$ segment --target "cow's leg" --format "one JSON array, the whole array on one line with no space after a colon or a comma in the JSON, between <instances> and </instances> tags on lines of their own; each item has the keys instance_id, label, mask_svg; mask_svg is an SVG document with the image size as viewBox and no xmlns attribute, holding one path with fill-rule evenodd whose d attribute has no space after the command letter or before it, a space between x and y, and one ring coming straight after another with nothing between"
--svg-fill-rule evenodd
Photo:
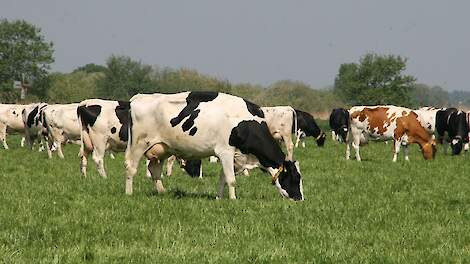
<instances>
[{"instance_id":1,"label":"cow's leg","mask_svg":"<svg viewBox=\"0 0 470 264\"><path fill-rule=\"evenodd\" d=\"M244 169L243 172L244 176L250 176L249 170L248 169Z\"/></svg>"},{"instance_id":2,"label":"cow's leg","mask_svg":"<svg viewBox=\"0 0 470 264\"><path fill-rule=\"evenodd\" d=\"M305 144L305 139L301 139L302 146L304 149L306 145Z\"/></svg>"},{"instance_id":3,"label":"cow's leg","mask_svg":"<svg viewBox=\"0 0 470 264\"><path fill-rule=\"evenodd\" d=\"M288 154L287 156L287 160L292 161L293 159L294 144L292 142L292 138L291 140L290 133L289 135L285 136L282 137L282 141L283 140Z\"/></svg>"},{"instance_id":4,"label":"cow's leg","mask_svg":"<svg viewBox=\"0 0 470 264\"><path fill-rule=\"evenodd\" d=\"M403 147L403 149L405 161L409 161L408 150L408 144L404 144Z\"/></svg>"},{"instance_id":5,"label":"cow's leg","mask_svg":"<svg viewBox=\"0 0 470 264\"><path fill-rule=\"evenodd\" d=\"M362 131L356 128L352 127L351 129L352 137L352 147L354 148L357 162L358 161L361 161L360 152L359 153L361 134L362 136Z\"/></svg>"},{"instance_id":6,"label":"cow's leg","mask_svg":"<svg viewBox=\"0 0 470 264\"><path fill-rule=\"evenodd\" d=\"M235 190L235 185L234 162L234 151L232 150L227 150L217 155L221 161L222 167L219 184L219 193L218 198L222 198L223 197L224 189L224 185L227 184L229 193L229 199L236 199Z\"/></svg>"},{"instance_id":7,"label":"cow's leg","mask_svg":"<svg viewBox=\"0 0 470 264\"><path fill-rule=\"evenodd\" d=\"M345 141L346 145L346 160L349 160L350 158L350 150L352 142L353 141L349 138L349 134L346 138L346 143Z\"/></svg>"},{"instance_id":8,"label":"cow's leg","mask_svg":"<svg viewBox=\"0 0 470 264\"><path fill-rule=\"evenodd\" d=\"M167 159L166 171L166 175L168 176L171 176L172 174L173 165L176 159L176 156L173 155L171 156Z\"/></svg>"},{"instance_id":9,"label":"cow's leg","mask_svg":"<svg viewBox=\"0 0 470 264\"><path fill-rule=\"evenodd\" d=\"M401 142L401 140L394 140L394 149L393 162L396 162L397 160L398 153L400 152Z\"/></svg>"},{"instance_id":10,"label":"cow's leg","mask_svg":"<svg viewBox=\"0 0 470 264\"><path fill-rule=\"evenodd\" d=\"M87 167L88 155L91 153L86 150L80 150L80 155L81 161L80 166L81 174L85 177L87 177Z\"/></svg>"},{"instance_id":11,"label":"cow's leg","mask_svg":"<svg viewBox=\"0 0 470 264\"><path fill-rule=\"evenodd\" d=\"M103 141L97 142L99 141L92 141L96 144L94 144L94 148L92 154L93 161L96 163L97 169L99 174L104 178L108 177L107 176L104 164L104 157L106 152L105 148L105 144L102 144Z\"/></svg>"},{"instance_id":12,"label":"cow's leg","mask_svg":"<svg viewBox=\"0 0 470 264\"><path fill-rule=\"evenodd\" d=\"M62 149L62 145L64 144L60 141L58 141L54 143L58 145L57 146L58 156L62 159L64 159L64 155Z\"/></svg>"},{"instance_id":13,"label":"cow's leg","mask_svg":"<svg viewBox=\"0 0 470 264\"><path fill-rule=\"evenodd\" d=\"M47 145L47 150L48 158L52 158L52 152L53 142L54 141L50 140L46 142L48 146Z\"/></svg>"},{"instance_id":14,"label":"cow's leg","mask_svg":"<svg viewBox=\"0 0 470 264\"><path fill-rule=\"evenodd\" d=\"M337 139L336 135L334 131L331 131L332 136L332 140L334 141L338 140Z\"/></svg>"},{"instance_id":15,"label":"cow's leg","mask_svg":"<svg viewBox=\"0 0 470 264\"><path fill-rule=\"evenodd\" d=\"M296 149L298 147L301 135L301 133L299 129L297 132L296 130L296 141L295 145Z\"/></svg>"},{"instance_id":16,"label":"cow's leg","mask_svg":"<svg viewBox=\"0 0 470 264\"><path fill-rule=\"evenodd\" d=\"M7 126L5 124L1 123L0 124L0 139L2 142L3 146L5 149L9 149L9 148L6 141L7 130Z\"/></svg>"},{"instance_id":17,"label":"cow's leg","mask_svg":"<svg viewBox=\"0 0 470 264\"><path fill-rule=\"evenodd\" d=\"M162 193L166 191L162 183L161 177L162 169L163 162L156 158L152 158L149 162L147 168L148 166L148 171L150 171L153 181L154 181L154 185L158 193Z\"/></svg>"},{"instance_id":18,"label":"cow's leg","mask_svg":"<svg viewBox=\"0 0 470 264\"><path fill-rule=\"evenodd\" d=\"M24 147L25 146L25 142L26 140L25 136L23 136L20 143L21 147Z\"/></svg>"},{"instance_id":19,"label":"cow's leg","mask_svg":"<svg viewBox=\"0 0 470 264\"><path fill-rule=\"evenodd\" d=\"M138 165L141 157L144 151L142 151L144 150L139 148L140 151L130 151L129 148L126 151L125 157L126 177L126 185L125 190L126 194L131 195L133 191L133 178L137 172ZM133 146L132 148L137 148Z\"/></svg>"}]
</instances>

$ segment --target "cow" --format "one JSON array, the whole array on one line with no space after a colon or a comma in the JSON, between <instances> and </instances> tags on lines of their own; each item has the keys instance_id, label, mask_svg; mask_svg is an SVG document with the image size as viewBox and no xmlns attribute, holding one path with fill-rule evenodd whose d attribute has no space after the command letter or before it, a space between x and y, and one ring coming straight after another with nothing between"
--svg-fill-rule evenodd
<instances>
[{"instance_id":1,"label":"cow","mask_svg":"<svg viewBox=\"0 0 470 264\"><path fill-rule=\"evenodd\" d=\"M28 145L29 149L32 149L35 142L39 142L40 147L39 148L40 152L44 147L44 142L48 146L47 130L43 124L42 111L49 104L45 103L37 103L26 106L22 111L22 120L23 118L25 136L27 145Z\"/></svg>"},{"instance_id":2,"label":"cow","mask_svg":"<svg viewBox=\"0 0 470 264\"><path fill-rule=\"evenodd\" d=\"M0 104L0 139L2 142L5 149L9 149L6 139L8 133L15 132L24 133L24 123L22 117L22 110L28 105L8 104ZM24 147L25 137L23 136L21 140L21 147Z\"/></svg>"},{"instance_id":3,"label":"cow","mask_svg":"<svg viewBox=\"0 0 470 264\"><path fill-rule=\"evenodd\" d=\"M129 118L129 101L117 101L97 99L89 99L80 102L76 110L76 116L78 117L80 126L80 142L81 140L80 155L81 162L80 166L82 175L86 177L87 171L88 156L91 154L93 159L97 166L98 172L102 177L107 177L106 171L104 165L104 156L107 151L124 152L127 146Z\"/></svg>"},{"instance_id":4,"label":"cow","mask_svg":"<svg viewBox=\"0 0 470 264\"><path fill-rule=\"evenodd\" d=\"M349 128L349 113L346 109L340 108L335 108L337 109L333 109L330 115L329 120L329 125L332 132L332 139L338 141L346 142Z\"/></svg>"},{"instance_id":5,"label":"cow","mask_svg":"<svg viewBox=\"0 0 470 264\"><path fill-rule=\"evenodd\" d=\"M198 92L186 92L168 95L158 94L143 96L135 96L131 99L130 108L130 129L128 145L125 155L126 173L126 194L132 194L132 183L141 157L145 155L150 161L148 168L151 172L155 187L158 192L165 192L161 179L162 164L171 154L186 159L199 159L213 155L217 156L221 160L222 169L220 175L218 198L222 198L224 193L225 185L228 185L229 199L236 199L235 190L235 172L241 170L243 166L234 167L235 153L237 149L243 154L256 157L260 164L270 172L274 184L282 196L295 200L303 200L302 178L298 166L298 162L288 160L278 144L271 134L264 118L264 114L260 107L239 97L216 92L196 91Z\"/></svg>"},{"instance_id":6,"label":"cow","mask_svg":"<svg viewBox=\"0 0 470 264\"><path fill-rule=\"evenodd\" d=\"M284 142L287 152L287 159L293 160L294 145L292 141L292 128L294 127L295 131L297 131L297 126L296 111L292 107L288 106L275 106L273 107L261 107L261 111L263 111L265 120L272 135L276 140Z\"/></svg>"},{"instance_id":7,"label":"cow","mask_svg":"<svg viewBox=\"0 0 470 264\"><path fill-rule=\"evenodd\" d=\"M70 104L60 104L48 105L41 110L40 114L44 128L47 130L48 142L47 152L50 159L52 156L52 150L54 146L57 150L58 155L62 160L64 156L62 149L62 145L69 142L79 144L80 140L80 125L78 121L77 112L78 103L74 103Z\"/></svg>"},{"instance_id":8,"label":"cow","mask_svg":"<svg viewBox=\"0 0 470 264\"><path fill-rule=\"evenodd\" d=\"M298 147L300 140L305 149L305 143L303 139L308 136L314 137L318 146L320 147L324 146L326 136L316 123L314 117L310 114L301 110L295 109L297 122L297 129L293 125L291 133L296 133L296 140L295 147Z\"/></svg>"},{"instance_id":9,"label":"cow","mask_svg":"<svg viewBox=\"0 0 470 264\"><path fill-rule=\"evenodd\" d=\"M171 176L172 175L173 165L176 160L180 165L180 166L189 176L193 177L197 177L202 180L202 162L199 158L199 160L185 160L177 157L173 155L174 156L170 156L167 160L167 164L166 169L167 176Z\"/></svg>"},{"instance_id":10,"label":"cow","mask_svg":"<svg viewBox=\"0 0 470 264\"><path fill-rule=\"evenodd\" d=\"M350 118L350 135L347 139L346 159L349 159L350 153L350 144L355 149L357 161L361 161L359 149L362 134L366 138L371 137L376 139L387 140L393 139L394 143L394 149L393 162L396 162L400 147L403 143L404 147L405 160L409 160L407 148L407 144L416 143L420 145L423 155L426 160L433 159L436 151L435 142L433 138L419 122L418 114L411 109L388 105L383 106L354 106L349 110Z\"/></svg>"},{"instance_id":11,"label":"cow","mask_svg":"<svg viewBox=\"0 0 470 264\"><path fill-rule=\"evenodd\" d=\"M460 154L464 144L468 143L468 130L469 132L467 117L466 113L454 108L445 108L423 107L414 111L418 114L420 122L430 135L437 134L437 142L443 145L444 153L447 153L447 146L449 142L451 144L452 154L456 155Z\"/></svg>"}]
</instances>

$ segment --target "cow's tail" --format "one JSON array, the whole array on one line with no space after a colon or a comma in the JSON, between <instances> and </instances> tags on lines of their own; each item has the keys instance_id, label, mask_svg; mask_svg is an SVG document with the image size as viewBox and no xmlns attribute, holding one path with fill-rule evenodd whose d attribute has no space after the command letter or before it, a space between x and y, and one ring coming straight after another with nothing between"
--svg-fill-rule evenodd
<instances>
[{"instance_id":1,"label":"cow's tail","mask_svg":"<svg viewBox=\"0 0 470 264\"><path fill-rule=\"evenodd\" d=\"M81 105L77 107L77 112L78 120L80 128L80 149L79 156L85 156L86 154L86 150L90 151L90 153L93 149L93 145L89 134L89 130L87 124L82 120L83 116L87 115L88 113L86 107L87 106Z\"/></svg>"},{"instance_id":2,"label":"cow's tail","mask_svg":"<svg viewBox=\"0 0 470 264\"><path fill-rule=\"evenodd\" d=\"M297 135L298 131L297 116L297 114L294 108L290 107L293 114L294 126L295 135Z\"/></svg>"}]
</instances>

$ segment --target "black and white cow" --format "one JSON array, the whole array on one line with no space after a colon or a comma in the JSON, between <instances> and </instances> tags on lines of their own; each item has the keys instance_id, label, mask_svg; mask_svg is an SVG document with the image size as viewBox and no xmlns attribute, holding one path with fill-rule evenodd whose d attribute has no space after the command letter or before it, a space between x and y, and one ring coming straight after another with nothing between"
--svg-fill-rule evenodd
<instances>
[{"instance_id":1,"label":"black and white cow","mask_svg":"<svg viewBox=\"0 0 470 264\"><path fill-rule=\"evenodd\" d=\"M80 150L81 164L80 166L82 174L86 177L88 156L91 154L94 161L96 163L99 174L103 177L107 177L104 165L104 158L106 151L124 152L127 146L129 117L129 102L125 101L116 101L97 99L89 99L81 102L77 108L76 113L81 125L80 129L81 133L81 146Z\"/></svg>"},{"instance_id":2,"label":"black and white cow","mask_svg":"<svg viewBox=\"0 0 470 264\"><path fill-rule=\"evenodd\" d=\"M26 106L23 110L22 113L22 118L24 123L25 131L24 129L26 141L29 148L32 149L35 142L37 141L40 145L39 150L42 150L45 142L47 147L47 130L43 123L43 114L42 110L49 105L46 103L37 103Z\"/></svg>"},{"instance_id":3,"label":"black and white cow","mask_svg":"<svg viewBox=\"0 0 470 264\"><path fill-rule=\"evenodd\" d=\"M435 132L437 135L437 139L438 143L443 144L445 154L447 151L447 144L451 143L452 154L457 155L461 152L464 144L468 142L468 125L466 113L455 108L445 108L423 107L415 111L418 115L421 125L425 127L429 134L433 135Z\"/></svg>"},{"instance_id":4,"label":"black and white cow","mask_svg":"<svg viewBox=\"0 0 470 264\"><path fill-rule=\"evenodd\" d=\"M332 136L333 140L337 140L339 141L346 142L347 140L349 126L350 122L349 118L349 114L348 110L341 108L335 108L337 109L333 109L330 115L329 120L329 125L331 129L332 133Z\"/></svg>"},{"instance_id":5,"label":"black and white cow","mask_svg":"<svg viewBox=\"0 0 470 264\"><path fill-rule=\"evenodd\" d=\"M80 166L82 175L86 177L87 173L88 156L92 153L92 158L97 166L98 173L103 177L108 177L104 165L104 156L107 151L118 152L124 152L127 146L129 118L129 101L117 101L97 99L88 99L81 102L76 109L76 116L78 117L80 126L80 139L81 145L80 154L81 162ZM189 175L193 177L200 177L200 161L190 161L181 165ZM167 173L171 174L170 162L167 167ZM147 176L151 177L149 171Z\"/></svg>"},{"instance_id":6,"label":"black and white cow","mask_svg":"<svg viewBox=\"0 0 470 264\"><path fill-rule=\"evenodd\" d=\"M217 156L221 160L222 168L220 176L218 199L223 197L225 185L228 185L229 199L235 199L235 171L243 171L242 165L234 169L234 158L237 148L244 154L256 157L260 164L268 170L272 177L272 181L282 196L297 200L303 200L302 179L296 162L286 160L286 156L276 141L272 136L264 119L264 114L258 106L239 97L215 92L185 92L176 94L166 95L158 94L142 96L136 96L131 100L129 141L125 156L126 170L126 194L132 194L132 184L140 159L144 154L150 161L148 168L151 172L157 192L163 192L164 188L161 179L162 164L169 156L174 155L186 159L199 159L213 155Z\"/></svg>"},{"instance_id":7,"label":"black and white cow","mask_svg":"<svg viewBox=\"0 0 470 264\"><path fill-rule=\"evenodd\" d=\"M80 144L80 125L78 121L77 112L78 103L73 103L71 104L58 104L48 105L41 110L39 114L41 118L42 125L47 131L48 146L47 150L49 159L52 157L52 149L57 148L58 156L63 159L64 155L62 150L62 146L67 143L71 143Z\"/></svg>"},{"instance_id":8,"label":"black and white cow","mask_svg":"<svg viewBox=\"0 0 470 264\"><path fill-rule=\"evenodd\" d=\"M6 139L8 133L15 132L24 133L24 123L22 117L22 111L28 105L8 104L0 104L0 139L2 142L5 149L9 149ZM21 146L24 147L25 138L23 135L21 142Z\"/></svg>"},{"instance_id":9,"label":"black and white cow","mask_svg":"<svg viewBox=\"0 0 470 264\"><path fill-rule=\"evenodd\" d=\"M303 147L305 148L305 143L303 139L308 136L314 137L318 146L322 147L324 145L326 137L325 133L320 129L312 115L306 112L296 109L295 109L297 121L297 131L293 125L292 129L292 133L296 133L296 140L295 147L298 147L299 142L301 141Z\"/></svg>"}]
</instances>

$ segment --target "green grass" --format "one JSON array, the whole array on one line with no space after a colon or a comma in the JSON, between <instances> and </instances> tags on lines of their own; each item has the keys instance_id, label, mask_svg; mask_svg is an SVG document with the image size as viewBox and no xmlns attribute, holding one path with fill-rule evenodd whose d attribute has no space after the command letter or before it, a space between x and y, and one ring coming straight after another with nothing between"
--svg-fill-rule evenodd
<instances>
[{"instance_id":1,"label":"green grass","mask_svg":"<svg viewBox=\"0 0 470 264\"><path fill-rule=\"evenodd\" d=\"M306 149L296 149L295 156L301 163L306 201L296 203L281 198L270 182L270 177L255 169L249 177L237 176L237 201L215 200L220 165L204 162L204 179L192 179L175 167L175 175L164 179L166 194L156 194L142 167L134 182L134 193L131 197L124 194L124 179L123 154L118 154L116 160L105 159L109 178L103 179L98 176L93 161L89 165L89 178L82 178L79 173L78 146L65 147L66 160L61 160L56 156L49 161L45 152L32 152L18 147L19 137L9 137L10 150L0 150L0 259L5 263L201 263L337 263L470 262L470 203L469 156L444 156L440 151L433 162L425 162L416 146L410 149L410 162L405 162L401 154L397 163L392 163L392 146L374 142L361 149L362 163L344 160L344 145L328 140L324 148L319 148L309 139Z\"/></svg>"}]
</instances>

